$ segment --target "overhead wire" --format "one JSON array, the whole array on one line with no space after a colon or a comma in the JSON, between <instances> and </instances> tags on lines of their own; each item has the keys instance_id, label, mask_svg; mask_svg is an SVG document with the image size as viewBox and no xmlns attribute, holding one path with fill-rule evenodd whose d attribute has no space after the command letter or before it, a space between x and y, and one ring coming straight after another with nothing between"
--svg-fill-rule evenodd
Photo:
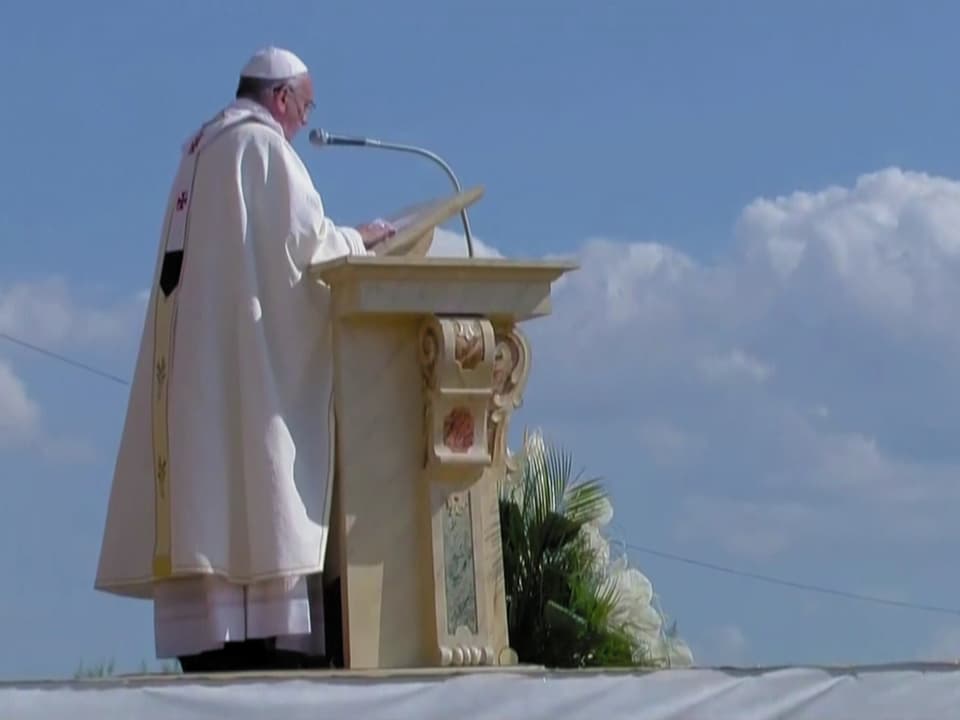
<instances>
[{"instance_id":1,"label":"overhead wire","mask_svg":"<svg viewBox=\"0 0 960 720\"><path fill-rule=\"evenodd\" d=\"M719 573L802 591L879 605L942 614L960 616L960 608L955 608L897 600L820 585L783 578L739 569L634 543L622 542L625 548L641 553Z\"/></svg>"},{"instance_id":2,"label":"overhead wire","mask_svg":"<svg viewBox=\"0 0 960 720\"><path fill-rule=\"evenodd\" d=\"M129 381L116 375L99 369L87 364L21 339L5 332L0 332L0 338L4 339L11 343L67 364L118 384L125 385L129 385Z\"/></svg>"},{"instance_id":3,"label":"overhead wire","mask_svg":"<svg viewBox=\"0 0 960 720\"><path fill-rule=\"evenodd\" d=\"M622 542L621 545L627 549L666 560L745 579L801 591L890 607L956 616L960 616L960 609L928 604L897 600L769 575L739 569L631 542ZM27 341L5 332L0 332L0 338L19 346L117 384L130 386L129 380Z\"/></svg>"}]
</instances>

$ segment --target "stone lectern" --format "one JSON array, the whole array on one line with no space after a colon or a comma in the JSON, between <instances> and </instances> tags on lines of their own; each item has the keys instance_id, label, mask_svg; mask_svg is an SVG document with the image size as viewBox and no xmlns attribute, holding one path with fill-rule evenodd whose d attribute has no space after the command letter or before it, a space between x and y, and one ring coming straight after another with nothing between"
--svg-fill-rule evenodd
<instances>
[{"instance_id":1,"label":"stone lectern","mask_svg":"<svg viewBox=\"0 0 960 720\"><path fill-rule=\"evenodd\" d=\"M477 190L415 210L393 240L376 255L345 257L311 268L311 277L330 288L334 321L336 444L336 466L325 577L339 582L344 667L354 669L508 665L517 661L508 639L498 504L498 482L506 472L506 433L511 412L519 403L530 363L530 349L516 324L549 313L551 284L575 265L563 262L524 262L496 259L425 258L434 228L480 196Z\"/></svg>"}]
</instances>

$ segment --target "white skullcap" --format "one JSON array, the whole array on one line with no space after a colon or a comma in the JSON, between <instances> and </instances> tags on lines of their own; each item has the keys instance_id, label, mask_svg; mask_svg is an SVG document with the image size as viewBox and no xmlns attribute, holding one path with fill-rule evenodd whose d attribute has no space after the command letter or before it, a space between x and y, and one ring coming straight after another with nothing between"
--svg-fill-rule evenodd
<instances>
[{"instance_id":1,"label":"white skullcap","mask_svg":"<svg viewBox=\"0 0 960 720\"><path fill-rule=\"evenodd\" d=\"M287 50L274 47L269 47L259 51L253 55L241 71L241 77L245 77L269 80L283 80L307 73L308 68L295 54Z\"/></svg>"}]
</instances>

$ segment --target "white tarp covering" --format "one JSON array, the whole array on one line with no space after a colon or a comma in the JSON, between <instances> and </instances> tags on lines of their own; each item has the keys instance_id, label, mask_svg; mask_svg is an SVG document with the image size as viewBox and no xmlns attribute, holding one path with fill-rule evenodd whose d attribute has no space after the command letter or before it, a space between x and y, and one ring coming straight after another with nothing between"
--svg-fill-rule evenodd
<instances>
[{"instance_id":1,"label":"white tarp covering","mask_svg":"<svg viewBox=\"0 0 960 720\"><path fill-rule=\"evenodd\" d=\"M792 668L757 670L695 669L641 673L520 673L486 672L460 675L426 674L359 676L348 673L290 677L262 677L203 680L188 677L79 682L0 685L0 718L6 720L54 719L85 720L129 719L228 720L360 718L367 720L449 718L486 720L583 719L680 720L833 720L859 718L874 720L948 720L960 717L960 668L952 665L909 665L844 669Z\"/></svg>"}]
</instances>

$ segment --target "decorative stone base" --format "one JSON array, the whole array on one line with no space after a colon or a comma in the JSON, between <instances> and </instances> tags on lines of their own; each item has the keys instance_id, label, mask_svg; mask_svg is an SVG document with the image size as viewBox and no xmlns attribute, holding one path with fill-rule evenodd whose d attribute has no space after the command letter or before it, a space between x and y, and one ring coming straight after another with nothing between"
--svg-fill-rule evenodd
<instances>
[{"instance_id":1,"label":"decorative stone base","mask_svg":"<svg viewBox=\"0 0 960 720\"><path fill-rule=\"evenodd\" d=\"M430 542L433 560L432 603L436 612L435 644L438 663L443 666L511 665L517 662L515 651L509 648L499 523L498 486L507 468L505 436L511 411L519 404L528 366L528 347L516 327L496 331L489 320L471 317L432 317L425 320L420 329L420 356L424 385L424 484L431 522Z\"/></svg>"}]
</instances>

